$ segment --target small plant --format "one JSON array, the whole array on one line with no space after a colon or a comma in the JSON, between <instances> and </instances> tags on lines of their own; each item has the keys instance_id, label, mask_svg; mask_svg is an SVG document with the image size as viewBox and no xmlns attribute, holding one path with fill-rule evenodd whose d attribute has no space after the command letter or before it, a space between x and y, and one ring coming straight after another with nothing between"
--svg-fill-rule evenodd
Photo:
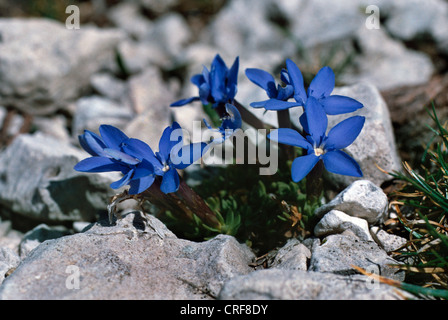
<instances>
[{"instance_id":1,"label":"small plant","mask_svg":"<svg viewBox=\"0 0 448 320\"><path fill-rule=\"evenodd\" d=\"M435 128L430 128L435 136L428 145L422 159L422 164L420 168L414 169L404 162L405 173L396 172L390 173L393 177L402 182L402 187L390 195L395 198L394 204L397 210L399 222L409 240L406 246L396 253L407 258L407 264L401 267L409 272L413 281L432 289L416 291L421 294L427 294L439 297L448 298L448 173L448 128L446 123L442 124L437 116L435 106L432 104L432 112L427 111L435 124Z\"/></svg>"},{"instance_id":2,"label":"small plant","mask_svg":"<svg viewBox=\"0 0 448 320\"><path fill-rule=\"evenodd\" d=\"M259 251L268 251L292 236L304 238L309 235L315 223L313 213L321 203L323 193L322 168L334 173L359 177L363 174L357 162L342 150L355 140L363 128L365 117L355 116L343 121L331 129L327 134L328 116L356 111L364 105L351 98L332 94L335 84L335 77L331 68L325 67L320 70L306 90L301 71L293 61L288 59L281 73L281 83L277 84L275 78L264 70L250 68L246 70L246 77L267 92L268 100L250 103L252 107L277 111L280 127L271 131L267 136L267 144L281 143L279 167L276 173L271 175L261 175L257 173L260 163L242 164L235 161L226 167L206 167L201 170L202 176L201 185L192 188L187 185L188 172L180 176L178 172L201 160L214 147L230 142L242 126L243 122L257 130L269 128L236 100L239 65L239 57L229 69L220 56L216 55L209 69L204 67L202 72L192 77L191 82L198 87L199 95L174 102L170 107L180 107L189 103L200 102L212 121L211 125L204 119L205 128L216 134L210 140L184 145L182 128L176 123L165 129L159 142L159 151L154 153L150 147L142 141L128 137L118 129L108 125L102 125L99 129L101 137L89 130L79 137L80 145L93 156L83 160L75 166L76 170L86 172L121 171L124 177L110 185L115 189L128 185L130 189L116 196L113 204L131 197L142 202L148 200L157 211L162 220L178 233L193 239L209 238L219 233L232 234ZM302 107L304 112L300 119L303 130L294 130L291 125L288 108Z\"/></svg>"}]
</instances>

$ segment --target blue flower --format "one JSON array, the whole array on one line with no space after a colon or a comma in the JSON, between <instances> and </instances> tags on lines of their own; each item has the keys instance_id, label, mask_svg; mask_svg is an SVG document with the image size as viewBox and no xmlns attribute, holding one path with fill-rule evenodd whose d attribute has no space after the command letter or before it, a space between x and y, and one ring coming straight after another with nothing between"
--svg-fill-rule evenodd
<instances>
[{"instance_id":1,"label":"blue flower","mask_svg":"<svg viewBox=\"0 0 448 320\"><path fill-rule=\"evenodd\" d=\"M217 129L212 128L204 118L203 120L206 126L211 130L220 133L220 137L216 138L211 141L212 144L221 144L227 139L232 136L237 129L241 128L242 124L242 120L239 110L233 105L228 103L225 105L226 115L222 119L221 126Z\"/></svg>"},{"instance_id":2,"label":"blue flower","mask_svg":"<svg viewBox=\"0 0 448 320\"><path fill-rule=\"evenodd\" d=\"M314 167L321 159L326 169L330 172L338 174L358 177L362 177L362 172L356 161L346 153L341 150L352 144L359 134L364 126L365 118L361 116L353 116L341 122L334 127L326 134L328 122L327 116L315 97L311 96L307 100L305 108L309 132L306 137L302 136L299 132L289 128L281 128L273 131L267 136L272 140L281 143L302 148L306 150L306 155L298 157L293 161L291 170L293 182L298 182L304 178Z\"/></svg>"},{"instance_id":3,"label":"blue flower","mask_svg":"<svg viewBox=\"0 0 448 320\"><path fill-rule=\"evenodd\" d=\"M239 57L236 58L230 70L218 53L212 62L210 71L204 66L202 74L196 74L191 78L191 82L199 88L199 96L189 97L191 98L182 99L171 104L171 107L176 107L185 105L194 101L200 100L203 105L211 104L214 108L221 104L229 102L232 103L237 92L237 83L239 64Z\"/></svg>"},{"instance_id":4,"label":"blue flower","mask_svg":"<svg viewBox=\"0 0 448 320\"><path fill-rule=\"evenodd\" d=\"M159 141L159 150L155 155L158 161L154 164L155 174L162 177L162 181L160 186L160 190L165 193L170 193L178 191L180 181L177 169L184 169L198 160L206 151L207 144L202 142L197 143L193 143L183 146L183 133L180 125L175 121L172 126L166 128L163 133Z\"/></svg>"},{"instance_id":5,"label":"blue flower","mask_svg":"<svg viewBox=\"0 0 448 320\"><path fill-rule=\"evenodd\" d=\"M101 137L91 131L85 130L84 134L79 136L79 141L82 147L92 156L81 161L75 165L74 169L82 172L101 172L118 171L122 172L124 176L119 180L112 183L110 188L117 189L128 184L130 185L129 194L137 194L142 192L151 186L155 179L154 172L154 164L157 160L152 150L147 144L140 140L127 137L124 133L117 128L109 125L101 125L99 129Z\"/></svg>"},{"instance_id":6,"label":"blue flower","mask_svg":"<svg viewBox=\"0 0 448 320\"><path fill-rule=\"evenodd\" d=\"M267 110L282 110L301 105L299 102L288 102L288 100L294 96L294 89L290 81L289 73L283 68L281 72L281 79L285 86L277 85L273 76L266 71L254 68L248 68L245 73L249 80L265 90L269 99L262 101L250 103L251 107L259 108L263 107Z\"/></svg>"},{"instance_id":7,"label":"blue flower","mask_svg":"<svg viewBox=\"0 0 448 320\"><path fill-rule=\"evenodd\" d=\"M309 97L312 97L318 101L328 115L335 115L352 112L364 106L361 103L354 99L349 97L338 95L331 95L332 92L335 86L335 75L331 68L327 66L320 69L320 70L313 79L310 84L307 91L305 91L303 77L301 72L297 65L292 60L287 59L286 64L291 83L294 89L294 98L300 105L305 106Z\"/></svg>"}]
</instances>

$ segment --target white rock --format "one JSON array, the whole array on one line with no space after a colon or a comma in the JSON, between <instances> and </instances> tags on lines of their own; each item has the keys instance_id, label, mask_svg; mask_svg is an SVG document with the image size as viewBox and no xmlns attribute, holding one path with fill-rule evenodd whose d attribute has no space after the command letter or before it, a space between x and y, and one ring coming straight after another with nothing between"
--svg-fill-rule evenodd
<instances>
[{"instance_id":1,"label":"white rock","mask_svg":"<svg viewBox=\"0 0 448 320\"><path fill-rule=\"evenodd\" d=\"M370 234L368 224L366 220L359 218L350 216L341 211L335 210L331 210L323 216L323 217L316 225L314 229L314 235L319 237L328 235L333 234L341 233L347 230L351 230L354 234L362 240L367 241L374 241Z\"/></svg>"},{"instance_id":2,"label":"white rock","mask_svg":"<svg viewBox=\"0 0 448 320\"><path fill-rule=\"evenodd\" d=\"M321 217L332 210L339 210L350 216L365 219L370 224L374 224L383 220L387 214L388 204L388 199L383 190L368 180L359 180L354 182L328 203L317 209L314 214L318 217Z\"/></svg>"},{"instance_id":3,"label":"white rock","mask_svg":"<svg viewBox=\"0 0 448 320\"><path fill-rule=\"evenodd\" d=\"M390 234L384 230L376 226L372 226L370 229L370 232L374 240L387 252L391 252L399 249L405 245L407 241L408 240L404 238L393 234Z\"/></svg>"},{"instance_id":4,"label":"white rock","mask_svg":"<svg viewBox=\"0 0 448 320\"><path fill-rule=\"evenodd\" d=\"M329 174L330 180L336 184L344 187L357 180L369 180L379 186L386 181L391 180L391 176L381 171L377 166L388 172L397 171L401 171L401 160L398 153L388 107L377 88L370 84L362 83L351 86L337 87L332 94L344 95L357 100L365 106L352 113L335 116L329 116L329 129L346 118L356 115L364 116L366 119L364 126L360 134L353 143L344 150L354 158L360 166L363 173L363 178L358 178L333 174Z\"/></svg>"}]
</instances>

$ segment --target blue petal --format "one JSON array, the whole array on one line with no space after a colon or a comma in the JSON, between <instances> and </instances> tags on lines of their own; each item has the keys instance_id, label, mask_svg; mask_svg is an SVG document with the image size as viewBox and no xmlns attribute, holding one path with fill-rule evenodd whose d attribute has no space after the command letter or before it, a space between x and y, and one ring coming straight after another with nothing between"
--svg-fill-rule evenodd
<instances>
[{"instance_id":1,"label":"blue petal","mask_svg":"<svg viewBox=\"0 0 448 320\"><path fill-rule=\"evenodd\" d=\"M159 153L162 158L162 162L165 163L168 161L170 153L172 148L183 141L182 130L180 126L176 121L173 124L165 129L159 141Z\"/></svg>"},{"instance_id":2,"label":"blue petal","mask_svg":"<svg viewBox=\"0 0 448 320\"><path fill-rule=\"evenodd\" d=\"M309 133L309 129L307 121L306 113L304 113L299 117L299 121L304 131L304 132L308 134Z\"/></svg>"},{"instance_id":3,"label":"blue petal","mask_svg":"<svg viewBox=\"0 0 448 320\"><path fill-rule=\"evenodd\" d=\"M286 85L291 85L290 77L287 70L286 69L282 69L280 74L280 78L282 82L283 81Z\"/></svg>"},{"instance_id":4,"label":"blue petal","mask_svg":"<svg viewBox=\"0 0 448 320\"><path fill-rule=\"evenodd\" d=\"M274 83L275 85L275 80L273 76L269 73L266 71L259 69L253 68L249 68L247 69L246 69L245 73L249 80L263 89L267 92L269 87L268 86L269 83ZM269 97L272 98L274 97Z\"/></svg>"},{"instance_id":5,"label":"blue petal","mask_svg":"<svg viewBox=\"0 0 448 320\"><path fill-rule=\"evenodd\" d=\"M225 97L225 81L228 69L221 57L217 54L212 63L210 74L211 81L210 91L212 96L216 102L220 102L224 101Z\"/></svg>"},{"instance_id":6,"label":"blue petal","mask_svg":"<svg viewBox=\"0 0 448 320\"><path fill-rule=\"evenodd\" d=\"M329 132L327 138L325 142L325 150L341 149L345 148L351 144L357 138L361 131L364 125L365 121L365 117L359 116L354 116L349 118L342 121L333 127Z\"/></svg>"},{"instance_id":7,"label":"blue petal","mask_svg":"<svg viewBox=\"0 0 448 320\"><path fill-rule=\"evenodd\" d=\"M232 100L233 100L237 92L237 82L238 78L239 62L239 57L236 57L236 58L232 66L228 72L227 79L227 99Z\"/></svg>"},{"instance_id":8,"label":"blue petal","mask_svg":"<svg viewBox=\"0 0 448 320\"><path fill-rule=\"evenodd\" d=\"M85 130L83 135L78 136L79 141L81 146L90 154L93 156L105 156L104 149L106 146L100 137L96 134L88 130Z\"/></svg>"},{"instance_id":9,"label":"blue petal","mask_svg":"<svg viewBox=\"0 0 448 320\"><path fill-rule=\"evenodd\" d=\"M199 97L189 97L191 98L182 99L175 102L170 105L172 107L176 107L183 106L190 103L194 101L196 101L200 99Z\"/></svg>"},{"instance_id":10,"label":"blue petal","mask_svg":"<svg viewBox=\"0 0 448 320\"><path fill-rule=\"evenodd\" d=\"M210 86L209 84L205 82L199 88L199 97L202 103L202 104L206 105L213 101L209 101L210 95Z\"/></svg>"},{"instance_id":11,"label":"blue petal","mask_svg":"<svg viewBox=\"0 0 448 320\"><path fill-rule=\"evenodd\" d=\"M305 110L309 132L309 134L318 146L319 146L325 136L328 124L327 116L321 104L317 100L312 97L309 97L305 106Z\"/></svg>"},{"instance_id":12,"label":"blue petal","mask_svg":"<svg viewBox=\"0 0 448 320\"><path fill-rule=\"evenodd\" d=\"M110 186L112 189L116 189L120 188L128 183L130 180L134 171L135 170L129 170L121 179L110 184Z\"/></svg>"},{"instance_id":13,"label":"blue petal","mask_svg":"<svg viewBox=\"0 0 448 320\"><path fill-rule=\"evenodd\" d=\"M132 178L132 180L136 179L140 179L140 178L155 174L155 169L153 165L149 162L147 160L143 160L134 170L134 174Z\"/></svg>"},{"instance_id":14,"label":"blue petal","mask_svg":"<svg viewBox=\"0 0 448 320\"><path fill-rule=\"evenodd\" d=\"M172 167L164 174L160 188L160 190L166 194L169 193L175 192L178 190L180 181L179 180L179 176L176 169Z\"/></svg>"},{"instance_id":15,"label":"blue petal","mask_svg":"<svg viewBox=\"0 0 448 320\"><path fill-rule=\"evenodd\" d=\"M318 99L324 98L330 95L334 88L335 84L335 76L333 70L328 66L320 69L316 76L312 80L308 89L308 95Z\"/></svg>"},{"instance_id":16,"label":"blue petal","mask_svg":"<svg viewBox=\"0 0 448 320\"><path fill-rule=\"evenodd\" d=\"M292 102L284 101L276 99L268 99L264 105L264 106L266 110L284 110L288 109L292 107L296 107L301 105L300 103L296 102Z\"/></svg>"},{"instance_id":17,"label":"blue petal","mask_svg":"<svg viewBox=\"0 0 448 320\"><path fill-rule=\"evenodd\" d=\"M156 166L156 165L160 164L153 151L149 145L148 145L144 142L138 139L130 138L122 145L122 150L127 154L142 161L144 159L145 159L151 163Z\"/></svg>"},{"instance_id":18,"label":"blue petal","mask_svg":"<svg viewBox=\"0 0 448 320\"><path fill-rule=\"evenodd\" d=\"M329 115L335 115L353 112L363 107L363 104L362 104L356 100L349 97L337 95L331 95L320 101L324 108L325 112Z\"/></svg>"},{"instance_id":19,"label":"blue petal","mask_svg":"<svg viewBox=\"0 0 448 320\"><path fill-rule=\"evenodd\" d=\"M293 129L289 128L281 128L274 130L268 134L268 138L274 141L276 141L280 143L307 149L310 147L312 147L308 141L298 132Z\"/></svg>"},{"instance_id":20,"label":"blue petal","mask_svg":"<svg viewBox=\"0 0 448 320\"><path fill-rule=\"evenodd\" d=\"M318 157L314 154L310 154L308 155L299 157L294 160L291 167L292 179L294 182L298 182L302 180L314 167L320 159L319 157Z\"/></svg>"},{"instance_id":21,"label":"blue petal","mask_svg":"<svg viewBox=\"0 0 448 320\"><path fill-rule=\"evenodd\" d=\"M178 169L184 169L198 160L204 155L207 144L203 142L196 143L192 143L181 148L177 150L174 148L171 153L170 159L174 167Z\"/></svg>"},{"instance_id":22,"label":"blue petal","mask_svg":"<svg viewBox=\"0 0 448 320\"><path fill-rule=\"evenodd\" d=\"M294 96L294 90L292 86L293 85L286 85L285 87L281 87L279 84L279 88L277 90L278 92L277 99L280 100L286 101ZM301 105L300 103L296 103L297 106Z\"/></svg>"},{"instance_id":23,"label":"blue petal","mask_svg":"<svg viewBox=\"0 0 448 320\"><path fill-rule=\"evenodd\" d=\"M129 139L122 131L117 128L110 125L101 125L99 128L100 133L103 140L107 147L112 149L119 150L120 150L120 146L122 142L128 139Z\"/></svg>"},{"instance_id":24,"label":"blue petal","mask_svg":"<svg viewBox=\"0 0 448 320\"><path fill-rule=\"evenodd\" d=\"M302 74L300 70L296 64L291 60L287 58L286 63L286 64L291 83L294 89L294 97L298 103L299 102L302 106L307 100L307 95L304 87L304 83Z\"/></svg>"},{"instance_id":25,"label":"blue petal","mask_svg":"<svg viewBox=\"0 0 448 320\"><path fill-rule=\"evenodd\" d=\"M114 159L130 165L135 165L139 163L141 161L125 153L114 149L108 148L104 149L104 150L108 156L109 156Z\"/></svg>"},{"instance_id":26,"label":"blue petal","mask_svg":"<svg viewBox=\"0 0 448 320\"><path fill-rule=\"evenodd\" d=\"M86 158L75 165L74 169L81 172L100 172L119 171L126 170L127 167L116 162L109 158L105 157L99 157L95 156L95 157Z\"/></svg>"},{"instance_id":27,"label":"blue petal","mask_svg":"<svg viewBox=\"0 0 448 320\"><path fill-rule=\"evenodd\" d=\"M229 116L229 118L224 120L221 127L223 129L230 129L235 130L241 128L242 124L242 118L240 113L236 107L232 104L227 103L225 107L226 111Z\"/></svg>"},{"instance_id":28,"label":"blue petal","mask_svg":"<svg viewBox=\"0 0 448 320\"><path fill-rule=\"evenodd\" d=\"M190 81L198 87L203 84L206 80L205 79L204 74L196 74L191 77Z\"/></svg>"},{"instance_id":29,"label":"blue petal","mask_svg":"<svg viewBox=\"0 0 448 320\"><path fill-rule=\"evenodd\" d=\"M335 151L330 151L326 153L322 156L326 170L333 173L338 174L357 177L362 177L362 172L360 167L356 161L346 153L339 150L333 150Z\"/></svg>"},{"instance_id":30,"label":"blue petal","mask_svg":"<svg viewBox=\"0 0 448 320\"><path fill-rule=\"evenodd\" d=\"M155 179L155 175L148 175L150 176L146 176L139 179L131 180L129 183L130 187L129 192L130 195L138 194L148 189L153 183Z\"/></svg>"}]
</instances>

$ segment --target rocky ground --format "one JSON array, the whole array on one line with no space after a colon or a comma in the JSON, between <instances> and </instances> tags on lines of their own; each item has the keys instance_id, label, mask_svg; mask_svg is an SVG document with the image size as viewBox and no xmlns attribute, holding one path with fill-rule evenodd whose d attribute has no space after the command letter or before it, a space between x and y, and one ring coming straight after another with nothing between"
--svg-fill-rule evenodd
<instances>
[{"instance_id":1,"label":"rocky ground","mask_svg":"<svg viewBox=\"0 0 448 320\"><path fill-rule=\"evenodd\" d=\"M386 190L390 176L378 170L376 165L387 171L400 170L402 160L412 162L417 158L428 135L424 128L430 121L422 107L430 101L436 101L443 118L446 114L448 80L448 2L440 0L422 1L369 1L359 0L329 1L237 0L203 2L174 0L166 1L84 1L80 7L81 25L79 30L66 29L64 9L49 20L25 7L10 8L7 1L0 1L0 10L7 10L10 17L0 18L0 144L0 299L404 299L410 295L357 273L353 265L398 281L406 280L406 274L391 265L402 263L393 253L407 240L384 230L384 222L393 216ZM330 175L336 191L334 198L315 212L320 219L311 238L301 241L294 239L260 258L231 236L222 235L201 243L179 238L154 216L127 209L124 217L111 227L106 221L106 207L115 192L108 185L118 177L112 174L84 174L73 170L74 164L88 156L79 146L77 137L85 128L96 132L100 124L113 124L131 136L143 140L156 149L161 131L175 119L186 129L205 116L197 104L170 110L169 104L179 99L196 95L196 88L187 80L211 62L217 52L229 63L240 56L240 75L237 98L244 104L264 99L264 94L245 77L243 70L250 67L274 71L291 57L305 73L315 74L323 64L331 64L337 75L338 85L334 93L349 96L365 104L359 113L367 118L361 136L347 150L358 160L365 175L362 180ZM365 8L373 3L381 9L381 29L367 29ZM253 110L264 121L276 125L276 117ZM293 122L298 120L297 110L291 110ZM343 119L335 116L333 124Z\"/></svg>"}]
</instances>

